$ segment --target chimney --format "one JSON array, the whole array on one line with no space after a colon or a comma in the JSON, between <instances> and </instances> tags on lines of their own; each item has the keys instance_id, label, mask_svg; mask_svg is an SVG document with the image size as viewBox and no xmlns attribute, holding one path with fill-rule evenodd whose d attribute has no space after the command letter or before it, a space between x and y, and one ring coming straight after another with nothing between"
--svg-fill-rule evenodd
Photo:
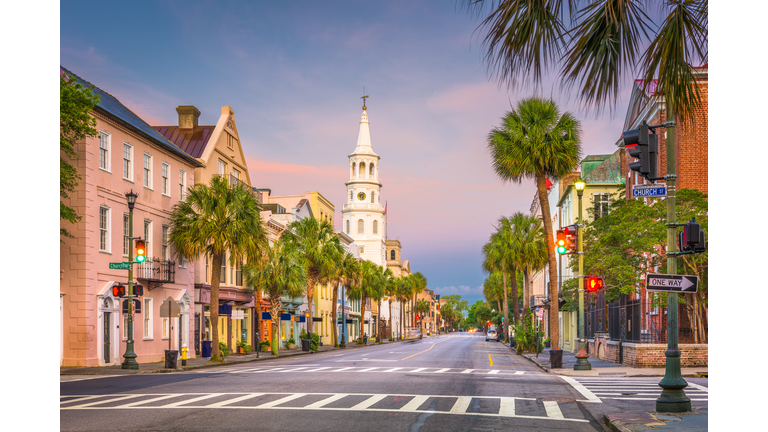
<instances>
[{"instance_id":1,"label":"chimney","mask_svg":"<svg viewBox=\"0 0 768 432\"><path fill-rule=\"evenodd\" d=\"M179 128L191 130L198 126L198 119L201 113L197 108L191 105L185 106L178 106L176 109L179 116Z\"/></svg>"}]
</instances>

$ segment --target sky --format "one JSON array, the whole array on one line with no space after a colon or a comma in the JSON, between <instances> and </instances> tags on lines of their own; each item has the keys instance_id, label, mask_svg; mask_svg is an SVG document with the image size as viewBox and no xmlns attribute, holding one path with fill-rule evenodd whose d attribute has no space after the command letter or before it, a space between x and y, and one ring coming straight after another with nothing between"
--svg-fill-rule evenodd
<instances>
[{"instance_id":1,"label":"sky","mask_svg":"<svg viewBox=\"0 0 768 432\"><path fill-rule=\"evenodd\" d=\"M488 240L498 219L518 211L529 213L535 191L533 181L505 185L493 172L485 138L511 106L535 93L533 88L510 90L488 77L477 19L461 11L453 2L423 1L362 2L358 1L309 2L139 1L128 2L70 1L60 11L60 64L114 96L151 125L175 125L178 121L176 106L193 104L201 111L200 124L215 124L223 105L232 106L253 187L270 188L273 195L299 194L316 189L336 206L335 229L341 230L341 212L349 173L347 156L355 148L364 93L367 99L372 145L380 160L381 201L388 205L388 237L402 242L402 259L409 259L412 271L426 275L429 288L442 295L459 294L471 303L483 299L482 245ZM539 94L554 97L561 109L573 112L583 121L583 155L614 153L621 132L632 80L626 82L614 115L584 112L571 95L561 90L553 76L547 76Z\"/></svg>"}]
</instances>

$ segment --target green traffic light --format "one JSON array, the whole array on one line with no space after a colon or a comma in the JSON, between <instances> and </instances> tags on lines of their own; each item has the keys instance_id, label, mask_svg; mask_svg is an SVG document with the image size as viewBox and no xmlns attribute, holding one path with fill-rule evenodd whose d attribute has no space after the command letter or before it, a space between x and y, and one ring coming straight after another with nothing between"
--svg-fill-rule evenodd
<instances>
[{"instance_id":1,"label":"green traffic light","mask_svg":"<svg viewBox=\"0 0 768 432\"><path fill-rule=\"evenodd\" d=\"M562 255L566 253L566 248L563 246L558 246L557 248L557 252Z\"/></svg>"},{"instance_id":2,"label":"green traffic light","mask_svg":"<svg viewBox=\"0 0 768 432\"><path fill-rule=\"evenodd\" d=\"M141 263L145 261L145 256L141 255L138 255L136 258L136 262Z\"/></svg>"}]
</instances>

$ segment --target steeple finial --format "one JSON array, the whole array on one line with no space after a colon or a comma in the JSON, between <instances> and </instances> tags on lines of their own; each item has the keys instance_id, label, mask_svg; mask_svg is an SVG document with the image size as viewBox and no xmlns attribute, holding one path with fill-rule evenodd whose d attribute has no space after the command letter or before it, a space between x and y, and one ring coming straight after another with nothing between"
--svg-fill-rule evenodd
<instances>
[{"instance_id":1,"label":"steeple finial","mask_svg":"<svg viewBox=\"0 0 768 432\"><path fill-rule=\"evenodd\" d=\"M366 99L370 96L367 95L364 95L364 96L360 98L363 99L364 104L363 105L363 110L365 111L367 109L365 103L366 103ZM364 94L365 94L365 90L364 89Z\"/></svg>"}]
</instances>

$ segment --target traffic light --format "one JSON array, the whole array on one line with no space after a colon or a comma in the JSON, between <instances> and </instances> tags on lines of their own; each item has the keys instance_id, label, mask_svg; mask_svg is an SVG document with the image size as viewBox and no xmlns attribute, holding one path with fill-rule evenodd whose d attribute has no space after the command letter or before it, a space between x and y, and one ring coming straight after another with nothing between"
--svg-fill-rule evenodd
<instances>
[{"instance_id":1,"label":"traffic light","mask_svg":"<svg viewBox=\"0 0 768 432\"><path fill-rule=\"evenodd\" d=\"M578 227L577 223L572 225L566 226L563 230L566 236L566 244L569 254L578 254Z\"/></svg>"},{"instance_id":2,"label":"traffic light","mask_svg":"<svg viewBox=\"0 0 768 432\"><path fill-rule=\"evenodd\" d=\"M658 140L658 136L654 133L649 133L649 127L645 121L636 129L623 132L623 140L630 157L639 159L638 161L629 163L629 168L652 182L657 176Z\"/></svg>"},{"instance_id":3,"label":"traffic light","mask_svg":"<svg viewBox=\"0 0 768 432\"><path fill-rule=\"evenodd\" d=\"M118 284L119 285L113 285L112 288L112 292L114 297L124 297L126 294L126 287Z\"/></svg>"},{"instance_id":4,"label":"traffic light","mask_svg":"<svg viewBox=\"0 0 768 432\"><path fill-rule=\"evenodd\" d=\"M146 251L145 242L142 240L137 240L136 242L135 257L135 262L139 263L143 263L146 259Z\"/></svg>"},{"instance_id":5,"label":"traffic light","mask_svg":"<svg viewBox=\"0 0 768 432\"><path fill-rule=\"evenodd\" d=\"M566 244L566 236L564 230L558 230L556 234L556 249L557 253L561 255L566 253L567 249Z\"/></svg>"},{"instance_id":6,"label":"traffic light","mask_svg":"<svg viewBox=\"0 0 768 432\"><path fill-rule=\"evenodd\" d=\"M586 278L585 283L585 291L590 292L595 292L603 288L603 277L596 277L592 276Z\"/></svg>"},{"instance_id":7,"label":"traffic light","mask_svg":"<svg viewBox=\"0 0 768 432\"><path fill-rule=\"evenodd\" d=\"M700 229L700 225L695 222L695 216L691 221L686 223L682 231L678 233L678 247L681 252L700 253L706 251L706 244L704 231Z\"/></svg>"}]
</instances>

